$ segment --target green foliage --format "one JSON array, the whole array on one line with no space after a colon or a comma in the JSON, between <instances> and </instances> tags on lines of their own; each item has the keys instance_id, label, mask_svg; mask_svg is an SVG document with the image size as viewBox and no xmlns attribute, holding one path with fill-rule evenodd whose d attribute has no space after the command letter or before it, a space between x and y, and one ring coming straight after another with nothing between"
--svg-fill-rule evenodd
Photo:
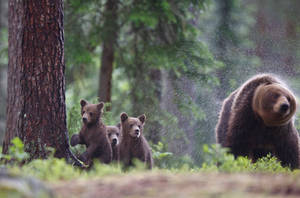
<instances>
[{"instance_id":1,"label":"green foliage","mask_svg":"<svg viewBox=\"0 0 300 198\"><path fill-rule=\"evenodd\" d=\"M8 61L8 33L6 28L2 28L4 29L0 29L0 68L5 65L7 65Z\"/></svg>"},{"instance_id":2,"label":"green foliage","mask_svg":"<svg viewBox=\"0 0 300 198\"><path fill-rule=\"evenodd\" d=\"M151 144L152 151L155 167L157 167L161 169L170 169L174 170L175 169L183 169L181 168L187 169L191 169L195 167L195 165L192 159L187 155L181 156L177 156L172 153L167 151L167 144L163 144L162 142L158 142L157 144Z\"/></svg>"},{"instance_id":3,"label":"green foliage","mask_svg":"<svg viewBox=\"0 0 300 198\"><path fill-rule=\"evenodd\" d=\"M162 168L168 168L169 164L168 165L168 161L173 155L173 153L164 151L166 150L165 145L161 142L157 142L159 143L155 145L153 144L151 145L153 158L155 162L155 166Z\"/></svg>"},{"instance_id":4,"label":"green foliage","mask_svg":"<svg viewBox=\"0 0 300 198\"><path fill-rule=\"evenodd\" d=\"M165 151L167 146L161 143L152 146L152 150L155 163L154 171L166 171L170 173L208 172L222 172L235 173L246 172L255 173L259 172L266 173L293 173L289 168L283 168L277 160L276 158L269 155L258 160L257 162L253 163L248 159L244 157L239 157L235 160L234 156L228 153L227 149L222 148L218 145L204 145L203 148L204 157L205 161L200 168L193 163L190 157L186 156L181 157L175 156L171 153ZM18 175L23 175L31 177L35 177L47 181L70 180L78 178L84 179L88 179L107 176L124 174L124 172L118 164L112 164L108 165L100 163L98 160L94 160L93 167L88 170L80 169L69 164L63 159L54 158L51 154L47 160L41 159L35 159L20 166L20 163L11 163L6 165L7 169L11 172ZM14 143L10 148L10 154L5 156L1 155L6 159L18 159L19 161L24 161L27 157L23 150L24 146L20 140L17 138L12 141ZM133 162L136 166L125 170L126 174L146 171L145 164L137 160Z\"/></svg>"},{"instance_id":5,"label":"green foliage","mask_svg":"<svg viewBox=\"0 0 300 198\"><path fill-rule=\"evenodd\" d=\"M0 158L1 158L10 162L11 163L17 163L17 164L21 163L25 161L29 158L29 154L24 151L24 145L22 141L17 137L16 137L11 140L12 145L10 147L9 145L8 154L2 154L2 151L0 151Z\"/></svg>"},{"instance_id":6,"label":"green foliage","mask_svg":"<svg viewBox=\"0 0 300 198\"><path fill-rule=\"evenodd\" d=\"M205 155L205 161L202 165L201 170L206 171L210 171L227 172L231 173L236 172L259 172L282 173L287 173L292 171L289 168L281 166L280 162L277 161L276 157L272 157L269 155L258 160L254 163L250 162L252 161L246 157L238 157L236 160L233 155L228 153L228 150L223 148L217 144L215 144L210 146L206 145L203 146L203 150Z\"/></svg>"},{"instance_id":7,"label":"green foliage","mask_svg":"<svg viewBox=\"0 0 300 198\"><path fill-rule=\"evenodd\" d=\"M33 177L36 177L43 180L50 181L65 180L69 180L77 178L82 178L82 179L86 178L102 177L104 176L120 174L122 170L118 166L114 165L107 165L99 163L99 161L95 161L93 167L89 171L80 169L72 166L64 161L66 160L51 157L46 160L38 159L34 160L27 164L21 167L15 166L10 167L11 171L16 174L20 174Z\"/></svg>"},{"instance_id":8,"label":"green foliage","mask_svg":"<svg viewBox=\"0 0 300 198\"><path fill-rule=\"evenodd\" d=\"M79 133L79 132L81 128L81 113L80 106L79 104L74 106L69 108L71 109L68 112L68 116L67 120L68 126L68 130L70 137L74 134Z\"/></svg>"}]
</instances>

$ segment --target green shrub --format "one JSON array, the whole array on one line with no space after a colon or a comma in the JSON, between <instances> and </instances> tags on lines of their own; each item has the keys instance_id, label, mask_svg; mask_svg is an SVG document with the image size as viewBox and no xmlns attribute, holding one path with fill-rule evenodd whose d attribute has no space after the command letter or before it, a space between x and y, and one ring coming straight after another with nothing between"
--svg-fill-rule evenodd
<instances>
[{"instance_id":1,"label":"green shrub","mask_svg":"<svg viewBox=\"0 0 300 198\"><path fill-rule=\"evenodd\" d=\"M237 157L236 160L232 154L228 153L228 149L222 148L219 144L215 144L210 146L206 145L203 146L203 150L205 155L204 157L205 161L202 165L201 170L206 171L231 172L229 173L236 172L260 172L283 173L292 172L288 167L282 167L280 163L276 158L269 155L258 160L254 163L250 162L252 161L246 157Z\"/></svg>"},{"instance_id":2,"label":"green shrub","mask_svg":"<svg viewBox=\"0 0 300 198\"><path fill-rule=\"evenodd\" d=\"M154 170L161 171L167 171L171 173L204 172L208 171L234 173L244 172L249 173L259 172L276 173L291 173L292 171L286 167L282 167L275 157L268 155L260 159L255 163L252 163L251 160L245 157L240 157L236 158L225 149L216 144L209 146L204 144L203 151L204 155L203 157L205 161L200 168L195 165L189 156L175 156L171 153L166 151L167 149L163 143L159 142L158 144L152 145L153 155L155 162L155 166ZM93 167L88 170L80 169L69 164L63 159L58 159L53 157L53 153L47 160L37 159L33 160L20 166L28 158L28 154L24 150L24 146L22 142L19 138L12 139L12 145L9 149L9 154L5 155L2 154L1 157L8 160L14 159L13 162L5 165L13 174L20 174L31 177L35 177L47 181L68 180L78 178L83 178L102 177L106 176L124 174L120 165L115 164L105 165L96 160L95 159ZM139 162L135 162L136 166L126 170L126 174L139 171L145 171L144 163Z\"/></svg>"},{"instance_id":3,"label":"green shrub","mask_svg":"<svg viewBox=\"0 0 300 198\"><path fill-rule=\"evenodd\" d=\"M158 144L149 144L151 145L154 162L155 166L162 169L180 169L184 167L188 169L191 169L195 167L194 161L193 161L191 157L187 155L181 156L177 156L172 153L167 151L167 144L163 144L162 142L158 142Z\"/></svg>"}]
</instances>

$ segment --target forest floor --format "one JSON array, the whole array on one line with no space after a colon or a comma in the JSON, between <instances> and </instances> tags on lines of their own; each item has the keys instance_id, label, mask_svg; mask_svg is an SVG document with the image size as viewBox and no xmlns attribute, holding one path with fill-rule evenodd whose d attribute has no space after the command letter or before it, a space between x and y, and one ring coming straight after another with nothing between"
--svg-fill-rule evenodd
<instances>
[{"instance_id":1,"label":"forest floor","mask_svg":"<svg viewBox=\"0 0 300 198\"><path fill-rule=\"evenodd\" d=\"M50 184L51 188L58 197L96 197L119 198L123 197L130 198L135 198L139 197L148 198L196 198L200 197L207 198L223 198L227 197L238 198L270 197L300 197L300 176L279 174L246 174L202 173L193 173L185 174L181 173L173 174L154 172L144 173L127 174L105 177L100 179L64 181Z\"/></svg>"}]
</instances>

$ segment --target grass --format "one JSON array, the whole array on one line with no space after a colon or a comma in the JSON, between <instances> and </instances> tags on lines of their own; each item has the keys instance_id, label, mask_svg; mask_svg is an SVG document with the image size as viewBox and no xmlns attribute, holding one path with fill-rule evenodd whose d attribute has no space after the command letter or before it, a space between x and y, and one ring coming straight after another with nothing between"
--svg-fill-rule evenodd
<instances>
[{"instance_id":1,"label":"grass","mask_svg":"<svg viewBox=\"0 0 300 198\"><path fill-rule=\"evenodd\" d=\"M113 198L118 197L186 197L296 197L300 195L300 174L298 170L293 171L286 167L282 167L275 157L267 156L262 158L255 163L244 157L240 157L236 159L224 149L218 145L204 146L203 151L205 160L201 166L197 166L189 160L177 158L170 153L165 153L162 145L152 146L155 159L157 166L151 171L145 169L142 163L137 162L135 167L125 172L121 168L118 164L106 165L95 161L93 167L88 170L84 170L74 167L70 164L66 163L64 159L58 159L50 156L47 160L36 159L21 166L22 162L26 161L28 156L24 151L24 146L22 142L18 140L12 140L13 144L10 148L9 155L2 155L3 159L12 160L10 164L2 165L12 175L19 177L36 178L43 181L58 197L96 197L100 196ZM14 188L8 193L15 193ZM0 190L3 187L0 180Z\"/></svg>"}]
</instances>

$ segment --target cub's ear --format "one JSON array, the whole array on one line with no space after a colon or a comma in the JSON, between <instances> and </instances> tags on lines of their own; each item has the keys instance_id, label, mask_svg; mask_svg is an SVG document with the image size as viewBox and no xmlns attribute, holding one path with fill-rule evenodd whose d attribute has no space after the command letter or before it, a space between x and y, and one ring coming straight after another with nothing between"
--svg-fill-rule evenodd
<instances>
[{"instance_id":1,"label":"cub's ear","mask_svg":"<svg viewBox=\"0 0 300 198\"><path fill-rule=\"evenodd\" d=\"M83 98L80 102L82 108L83 107L89 103L85 100Z\"/></svg>"},{"instance_id":2,"label":"cub's ear","mask_svg":"<svg viewBox=\"0 0 300 198\"><path fill-rule=\"evenodd\" d=\"M124 112L120 115L121 121L121 122L125 122L128 118L128 115Z\"/></svg>"},{"instance_id":3,"label":"cub's ear","mask_svg":"<svg viewBox=\"0 0 300 198\"><path fill-rule=\"evenodd\" d=\"M102 110L104 106L104 103L103 102L99 102L101 103L97 104L97 108L99 111L103 111Z\"/></svg>"},{"instance_id":4,"label":"cub's ear","mask_svg":"<svg viewBox=\"0 0 300 198\"><path fill-rule=\"evenodd\" d=\"M146 117L144 113L142 116L141 114L138 118L142 123L143 125L145 123Z\"/></svg>"},{"instance_id":5,"label":"cub's ear","mask_svg":"<svg viewBox=\"0 0 300 198\"><path fill-rule=\"evenodd\" d=\"M120 130L121 128L121 123L119 123L115 126Z\"/></svg>"}]
</instances>

